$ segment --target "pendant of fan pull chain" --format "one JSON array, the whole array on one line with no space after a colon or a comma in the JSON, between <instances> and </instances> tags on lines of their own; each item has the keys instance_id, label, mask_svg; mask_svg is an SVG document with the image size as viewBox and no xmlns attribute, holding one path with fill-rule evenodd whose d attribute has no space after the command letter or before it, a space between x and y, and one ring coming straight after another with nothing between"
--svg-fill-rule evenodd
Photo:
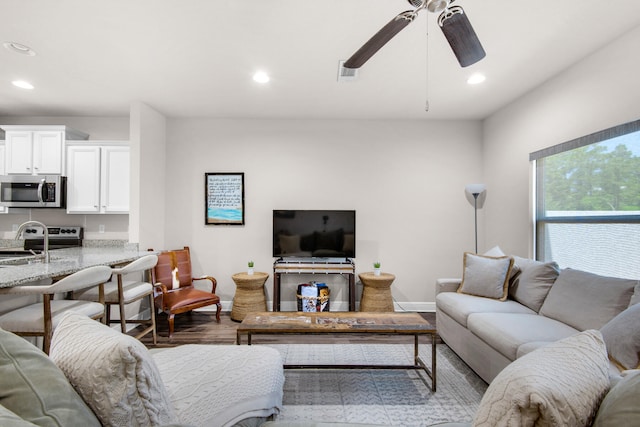
<instances>
[{"instance_id":1,"label":"pendant of fan pull chain","mask_svg":"<svg viewBox=\"0 0 640 427\"><path fill-rule=\"evenodd\" d=\"M387 43L414 20L420 11L425 9L433 13L441 13L438 19L438 25L441 29L460 65L466 67L475 63L484 58L486 54L465 12L461 6L449 6L456 0L407 0L415 9L400 13L384 26L349 58L343 65L346 68L356 69L362 66Z\"/></svg>"}]
</instances>

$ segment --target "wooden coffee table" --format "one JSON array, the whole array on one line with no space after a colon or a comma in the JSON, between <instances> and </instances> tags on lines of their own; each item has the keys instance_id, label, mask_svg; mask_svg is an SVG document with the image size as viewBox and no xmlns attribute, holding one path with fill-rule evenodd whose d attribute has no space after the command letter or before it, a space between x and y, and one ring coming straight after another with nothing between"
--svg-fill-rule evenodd
<instances>
[{"instance_id":1,"label":"wooden coffee table","mask_svg":"<svg viewBox=\"0 0 640 427\"><path fill-rule=\"evenodd\" d=\"M303 312L257 312L247 314L237 329L237 344L241 345L241 335L247 335L247 344L251 345L253 335L264 334L303 334L307 335L344 334L410 335L414 337L414 365L407 365L284 365L284 369L411 369L424 371L431 380L431 391L436 392L436 342L437 332L435 327L417 313L410 313L330 312L309 313ZM419 356L419 335L427 335L431 336L432 353L431 370Z\"/></svg>"}]
</instances>

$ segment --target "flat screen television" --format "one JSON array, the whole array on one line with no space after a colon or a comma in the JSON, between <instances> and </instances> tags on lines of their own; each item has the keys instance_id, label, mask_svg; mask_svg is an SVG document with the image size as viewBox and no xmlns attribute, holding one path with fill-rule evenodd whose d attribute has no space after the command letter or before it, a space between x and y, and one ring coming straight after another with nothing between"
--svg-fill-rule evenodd
<instances>
[{"instance_id":1,"label":"flat screen television","mask_svg":"<svg viewBox=\"0 0 640 427\"><path fill-rule=\"evenodd\" d=\"M356 256L355 237L356 214L355 210L273 210L273 256L285 258L292 257L305 258L309 257L316 258L352 258Z\"/></svg>"}]
</instances>

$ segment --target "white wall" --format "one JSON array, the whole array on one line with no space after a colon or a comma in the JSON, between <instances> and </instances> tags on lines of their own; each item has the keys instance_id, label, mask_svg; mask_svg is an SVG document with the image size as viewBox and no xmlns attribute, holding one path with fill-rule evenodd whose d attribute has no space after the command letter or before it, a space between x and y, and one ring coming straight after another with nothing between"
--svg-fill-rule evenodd
<instances>
[{"instance_id":1,"label":"white wall","mask_svg":"<svg viewBox=\"0 0 640 427\"><path fill-rule=\"evenodd\" d=\"M131 108L130 144L131 150L131 183L130 206L130 241L138 243L141 250L165 247L165 205L167 197L165 184L166 152L166 118L146 104L139 102L133 102Z\"/></svg>"},{"instance_id":2,"label":"white wall","mask_svg":"<svg viewBox=\"0 0 640 427\"><path fill-rule=\"evenodd\" d=\"M640 119L640 80L638 76L640 57L636 54L640 41L640 26L604 48L581 61L566 71L486 120L484 124L483 151L485 178L488 188L487 201L485 205L487 246L500 245L504 252L524 256L531 255L533 244L531 239L530 172L529 153L607 128L635 120Z\"/></svg>"},{"instance_id":3,"label":"white wall","mask_svg":"<svg viewBox=\"0 0 640 427\"><path fill-rule=\"evenodd\" d=\"M178 119L167 121L166 216L166 242L168 248L191 246L195 272L214 275L219 281L218 293L224 301L230 301L235 291L232 274L245 270L248 259L256 261L256 270L270 273L267 288L271 300L272 278L272 209L355 209L357 213L356 243L357 247L356 272L372 271L372 262L382 261L383 270L397 275L392 288L395 299L409 309L415 308L412 303L434 302L434 282L437 277L461 275L462 250L473 250L473 209L464 196L464 185L482 179L480 122L339 121ZM204 224L204 176L205 172L244 172L246 226L216 226ZM337 307L339 301L346 301L346 281L338 279L327 280L332 290L332 304ZM293 304L295 284L324 278L293 277L285 283L282 299Z\"/></svg>"}]
</instances>

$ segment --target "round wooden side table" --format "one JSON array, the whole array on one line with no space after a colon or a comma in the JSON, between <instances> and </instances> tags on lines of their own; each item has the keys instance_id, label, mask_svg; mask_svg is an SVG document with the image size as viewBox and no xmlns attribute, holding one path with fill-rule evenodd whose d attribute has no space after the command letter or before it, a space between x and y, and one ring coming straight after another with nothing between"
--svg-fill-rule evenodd
<instances>
[{"instance_id":1,"label":"round wooden side table","mask_svg":"<svg viewBox=\"0 0 640 427\"><path fill-rule=\"evenodd\" d=\"M245 272L233 274L232 278L236 285L236 290L232 305L232 310L230 316L233 321L242 321L248 312L263 312L267 311L266 299L264 285L269 275L263 272L255 272L251 275Z\"/></svg>"},{"instance_id":2,"label":"round wooden side table","mask_svg":"<svg viewBox=\"0 0 640 427\"><path fill-rule=\"evenodd\" d=\"M395 311L390 287L395 278L394 274L385 273L381 273L377 276L372 272L358 274L363 286L363 290L359 310L363 312L391 312Z\"/></svg>"}]
</instances>

